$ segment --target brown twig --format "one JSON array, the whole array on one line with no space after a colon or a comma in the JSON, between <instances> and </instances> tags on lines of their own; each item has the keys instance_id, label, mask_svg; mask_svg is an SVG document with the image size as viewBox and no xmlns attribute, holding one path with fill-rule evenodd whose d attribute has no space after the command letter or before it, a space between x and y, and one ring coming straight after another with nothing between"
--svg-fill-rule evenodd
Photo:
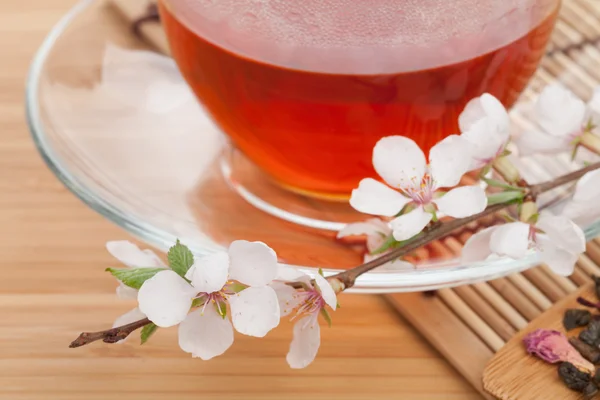
<instances>
[{"instance_id":1,"label":"brown twig","mask_svg":"<svg viewBox=\"0 0 600 400\"><path fill-rule=\"evenodd\" d=\"M75 348L83 346L96 341L101 340L106 343L115 343L126 338L128 336L134 331L142 327L151 323L151 322L147 317L129 324L98 332L84 332L80 334L78 338L73 341L69 346L71 348Z\"/></svg>"},{"instance_id":2,"label":"brown twig","mask_svg":"<svg viewBox=\"0 0 600 400\"><path fill-rule=\"evenodd\" d=\"M469 217L459 219L455 219L440 225L435 229L430 230L428 234L420 237L402 247L396 249L378 258L349 270L339 273L327 278L334 287L342 285L343 289L351 288L359 276L373 269L389 262L397 259L433 241L443 238L455 230L481 218L499 211L510 206L512 204L497 204L487 208L482 212ZM335 283L336 279L339 283Z\"/></svg>"},{"instance_id":3,"label":"brown twig","mask_svg":"<svg viewBox=\"0 0 600 400\"><path fill-rule=\"evenodd\" d=\"M587 173L596 170L600 168L600 163L597 162L589 165L583 168L565 175L559 177L549 181L534 185L529 186L531 187L529 192L534 199L541 194L556 188L565 184L570 183L580 178Z\"/></svg>"}]
</instances>

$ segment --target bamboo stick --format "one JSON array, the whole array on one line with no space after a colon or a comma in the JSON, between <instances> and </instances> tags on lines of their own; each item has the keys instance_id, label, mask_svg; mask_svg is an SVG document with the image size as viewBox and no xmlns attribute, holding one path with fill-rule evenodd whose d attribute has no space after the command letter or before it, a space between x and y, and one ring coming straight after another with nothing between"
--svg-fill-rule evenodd
<instances>
[{"instance_id":1,"label":"bamboo stick","mask_svg":"<svg viewBox=\"0 0 600 400\"><path fill-rule=\"evenodd\" d=\"M502 319L508 321L514 329L521 329L527 325L527 321L523 317L508 301L501 296L486 282L480 282L471 285L481 297L482 299L493 307ZM450 237L445 240L445 243L451 251L458 255L462 249L462 243L454 237ZM475 308L470 301L466 299L459 293L464 300ZM498 323L499 329L503 329L502 324ZM473 299L474 296L467 293L466 295ZM494 328L504 339L504 336L494 327Z\"/></svg>"},{"instance_id":2,"label":"bamboo stick","mask_svg":"<svg viewBox=\"0 0 600 400\"><path fill-rule=\"evenodd\" d=\"M580 268L585 271L588 275L593 276L591 275L600 276L600 266L599 266L590 259L587 254L582 254L579 258L577 263Z\"/></svg>"},{"instance_id":3,"label":"bamboo stick","mask_svg":"<svg viewBox=\"0 0 600 400\"><path fill-rule=\"evenodd\" d=\"M450 289L441 289L436 292L438 297L474 332L495 352L499 350L506 342L489 326L454 292Z\"/></svg>"},{"instance_id":4,"label":"bamboo stick","mask_svg":"<svg viewBox=\"0 0 600 400\"><path fill-rule=\"evenodd\" d=\"M523 272L522 275L540 289L553 303L558 301L564 297L568 293L560 287L552 277L548 276L542 270L537 268L533 268Z\"/></svg>"},{"instance_id":5,"label":"bamboo stick","mask_svg":"<svg viewBox=\"0 0 600 400\"><path fill-rule=\"evenodd\" d=\"M453 290L487 325L505 341L508 341L516 332L515 328L508 323L491 305L482 299L482 298L472 285L465 285L453 288Z\"/></svg>"},{"instance_id":6,"label":"bamboo stick","mask_svg":"<svg viewBox=\"0 0 600 400\"><path fill-rule=\"evenodd\" d=\"M542 313L542 309L539 307L523 294L511 281L506 278L499 278L488 282L490 286L492 286L497 293L508 301L527 321L531 321L538 317ZM518 326L514 326L518 329L521 329L519 322Z\"/></svg>"},{"instance_id":7,"label":"bamboo stick","mask_svg":"<svg viewBox=\"0 0 600 400\"><path fill-rule=\"evenodd\" d=\"M547 296L539 289L535 286L521 274L508 275L507 279L515 285L523 293L531 300L543 311L549 309L553 304Z\"/></svg>"}]
</instances>

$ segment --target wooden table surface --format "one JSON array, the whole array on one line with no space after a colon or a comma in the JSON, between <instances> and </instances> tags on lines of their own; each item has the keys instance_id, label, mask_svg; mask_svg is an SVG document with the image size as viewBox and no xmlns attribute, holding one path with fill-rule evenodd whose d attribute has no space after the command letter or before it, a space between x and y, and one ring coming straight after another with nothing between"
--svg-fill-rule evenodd
<instances>
[{"instance_id":1,"label":"wooden table surface","mask_svg":"<svg viewBox=\"0 0 600 400\"><path fill-rule=\"evenodd\" d=\"M132 399L363 399L479 399L479 395L404 321L394 313L382 298L375 296L343 295L343 307L335 313L333 328L323 328L321 349L316 362L305 370L295 371L288 368L285 357L291 336L291 325L286 322L263 340L237 336L234 345L226 355L208 362L192 359L178 348L175 329L161 329L148 344L140 347L135 340L122 345L94 344L79 350L66 347L82 330L100 330L110 326L114 318L131 308L133 304L118 300L114 294L115 282L103 269L115 264L103 247L107 240L128 238L128 234L81 203L48 170L34 148L24 120L24 83L30 60L46 33L75 0L0 0L0 380L0 399L98 399L121 398Z\"/></svg>"}]
</instances>

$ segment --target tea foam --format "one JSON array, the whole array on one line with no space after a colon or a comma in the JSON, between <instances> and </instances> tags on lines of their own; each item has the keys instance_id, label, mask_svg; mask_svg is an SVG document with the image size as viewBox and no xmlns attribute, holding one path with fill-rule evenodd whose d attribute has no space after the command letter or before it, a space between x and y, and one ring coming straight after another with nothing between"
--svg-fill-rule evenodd
<instances>
[{"instance_id":1,"label":"tea foam","mask_svg":"<svg viewBox=\"0 0 600 400\"><path fill-rule=\"evenodd\" d=\"M503 46L523 36L552 12L556 6L555 0L280 0L164 0L169 8L184 24L198 35L220 47L243 56L281 67L327 73L378 74L427 69L474 58Z\"/></svg>"}]
</instances>

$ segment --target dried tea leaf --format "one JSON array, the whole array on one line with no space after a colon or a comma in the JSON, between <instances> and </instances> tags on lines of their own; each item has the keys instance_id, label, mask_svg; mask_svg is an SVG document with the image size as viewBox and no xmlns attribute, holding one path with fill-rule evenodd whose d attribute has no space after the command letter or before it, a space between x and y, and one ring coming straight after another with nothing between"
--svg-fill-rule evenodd
<instances>
[{"instance_id":1,"label":"dried tea leaf","mask_svg":"<svg viewBox=\"0 0 600 400\"><path fill-rule=\"evenodd\" d=\"M568 388L575 391L579 392L583 392L590 384L593 385L592 378L591 374L580 370L571 363L569 362L562 362L558 369L558 374Z\"/></svg>"},{"instance_id":2,"label":"dried tea leaf","mask_svg":"<svg viewBox=\"0 0 600 400\"><path fill-rule=\"evenodd\" d=\"M570 330L574 329L578 327L587 326L590 322L592 318L590 311L582 309L568 309L565 313L563 319L563 324L566 330Z\"/></svg>"},{"instance_id":3,"label":"dried tea leaf","mask_svg":"<svg viewBox=\"0 0 600 400\"><path fill-rule=\"evenodd\" d=\"M579 339L591 346L597 347L600 343L600 320L592 320L583 331L581 331L579 335Z\"/></svg>"}]
</instances>

